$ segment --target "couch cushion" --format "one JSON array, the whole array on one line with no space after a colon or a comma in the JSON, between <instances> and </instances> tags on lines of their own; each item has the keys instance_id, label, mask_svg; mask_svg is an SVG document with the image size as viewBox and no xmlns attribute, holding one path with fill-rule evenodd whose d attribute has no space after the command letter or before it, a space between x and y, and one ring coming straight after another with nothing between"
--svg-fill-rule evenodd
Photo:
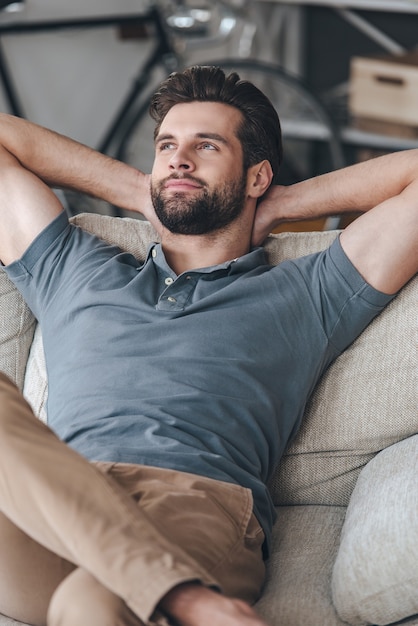
<instances>
[{"instance_id":1,"label":"couch cushion","mask_svg":"<svg viewBox=\"0 0 418 626\"><path fill-rule=\"evenodd\" d=\"M382 449L418 432L418 278L414 278L400 293L387 308L334 363L323 376L308 405L300 431L288 449L272 482L271 489L276 504L322 504L347 505L353 488L361 470L374 455Z\"/></svg>"},{"instance_id":2,"label":"couch cushion","mask_svg":"<svg viewBox=\"0 0 418 626\"><path fill-rule=\"evenodd\" d=\"M281 507L277 508L278 518L273 530L272 554L267 566L267 576L263 594L256 607L271 626L299 626L303 624L309 626L342 626L343 622L339 618L332 604L330 583L333 563L337 552L340 533L343 524L345 511L343 507L301 506L299 507Z\"/></svg>"},{"instance_id":3,"label":"couch cushion","mask_svg":"<svg viewBox=\"0 0 418 626\"><path fill-rule=\"evenodd\" d=\"M145 259L148 246L151 242L160 240L158 235L149 222L138 219L126 218L118 218L90 213L84 213L71 218L71 222L87 231L95 234L103 240L107 242L118 246L123 249L131 253L138 259Z\"/></svg>"},{"instance_id":4,"label":"couch cushion","mask_svg":"<svg viewBox=\"0 0 418 626\"><path fill-rule=\"evenodd\" d=\"M30 405L35 415L39 417L44 423L47 423L46 403L48 394L48 384L46 372L46 367L41 330L38 324L34 334L32 345L29 353L27 365L27 371L24 382L23 390L23 394Z\"/></svg>"},{"instance_id":5,"label":"couch cushion","mask_svg":"<svg viewBox=\"0 0 418 626\"><path fill-rule=\"evenodd\" d=\"M0 626L31 626L7 617L0 614Z\"/></svg>"},{"instance_id":6,"label":"couch cushion","mask_svg":"<svg viewBox=\"0 0 418 626\"><path fill-rule=\"evenodd\" d=\"M2 268L0 268L0 371L6 373L22 390L27 358L32 341L35 325L34 317L18 292Z\"/></svg>"},{"instance_id":7,"label":"couch cushion","mask_svg":"<svg viewBox=\"0 0 418 626\"><path fill-rule=\"evenodd\" d=\"M417 556L418 536L418 434L388 448L376 456L361 473L351 498L341 536L341 542L334 568L332 582L334 602L342 619L352 624L388 624L418 613L418 560Z\"/></svg>"}]
</instances>

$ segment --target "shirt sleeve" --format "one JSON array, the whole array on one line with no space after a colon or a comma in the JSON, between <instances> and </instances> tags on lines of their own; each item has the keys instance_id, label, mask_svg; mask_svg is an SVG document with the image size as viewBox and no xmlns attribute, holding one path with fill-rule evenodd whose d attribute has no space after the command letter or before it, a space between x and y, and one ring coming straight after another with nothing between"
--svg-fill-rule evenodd
<instances>
[{"instance_id":1,"label":"shirt sleeve","mask_svg":"<svg viewBox=\"0 0 418 626\"><path fill-rule=\"evenodd\" d=\"M60 307L71 307L81 288L98 272L105 273L106 261L119 254L123 254L127 264L134 266L139 265L135 259L115 246L111 246L95 236L69 223L67 215L64 211L52 221L38 236L28 248L20 259L5 267L5 271L20 292L37 319L42 322L44 314L59 295Z\"/></svg>"},{"instance_id":2,"label":"shirt sleeve","mask_svg":"<svg viewBox=\"0 0 418 626\"><path fill-rule=\"evenodd\" d=\"M327 250L317 255L311 255L297 261L297 267L303 276L328 339L337 355L349 346L394 297L377 290L367 283L352 263L342 248L339 237Z\"/></svg>"}]
</instances>

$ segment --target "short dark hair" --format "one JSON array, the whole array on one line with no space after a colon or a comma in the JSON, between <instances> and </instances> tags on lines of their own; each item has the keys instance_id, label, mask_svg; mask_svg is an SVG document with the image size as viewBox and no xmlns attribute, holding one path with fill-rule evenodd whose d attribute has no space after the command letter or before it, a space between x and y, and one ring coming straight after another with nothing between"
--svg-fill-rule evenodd
<instances>
[{"instance_id":1,"label":"short dark hair","mask_svg":"<svg viewBox=\"0 0 418 626\"><path fill-rule=\"evenodd\" d=\"M268 98L252 82L241 80L238 74L234 72L227 76L220 67L212 66L193 66L181 72L175 72L163 81L151 100L150 109L150 114L156 123L155 136L157 136L160 126L169 110L177 104L197 101L206 102L220 102L237 108L243 114L243 120L238 129L237 135L242 145L245 170L265 159L270 162L273 172L273 183L277 182L278 173L282 158L282 145L280 121L277 112Z\"/></svg>"}]
</instances>

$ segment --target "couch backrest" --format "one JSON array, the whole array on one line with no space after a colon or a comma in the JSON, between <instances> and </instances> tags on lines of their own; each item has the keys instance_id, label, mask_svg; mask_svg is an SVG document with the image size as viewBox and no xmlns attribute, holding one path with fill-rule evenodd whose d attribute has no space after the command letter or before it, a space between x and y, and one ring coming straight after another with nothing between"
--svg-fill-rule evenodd
<instances>
[{"instance_id":1,"label":"couch backrest","mask_svg":"<svg viewBox=\"0 0 418 626\"><path fill-rule=\"evenodd\" d=\"M323 504L346 505L360 470L381 449L418 432L418 278L414 278L387 308L335 362L323 376L307 406L302 427L287 451L270 484L271 493L276 504ZM37 328L34 340L35 321L4 273L0 273L0 369L9 374L23 390L37 415L46 420L45 407L47 385L41 335ZM131 252L139 259L144 258L149 241L159 239L149 223L133 219L121 219L85 213L72 219L75 224ZM275 263L325 249L337 235L336 231L309 233L287 233L269 236L265 246L270 262Z\"/></svg>"},{"instance_id":2,"label":"couch backrest","mask_svg":"<svg viewBox=\"0 0 418 626\"><path fill-rule=\"evenodd\" d=\"M3 270L0 268L0 370L8 375L17 385L21 389L23 388L26 365L31 346L36 324L34 317Z\"/></svg>"}]
</instances>

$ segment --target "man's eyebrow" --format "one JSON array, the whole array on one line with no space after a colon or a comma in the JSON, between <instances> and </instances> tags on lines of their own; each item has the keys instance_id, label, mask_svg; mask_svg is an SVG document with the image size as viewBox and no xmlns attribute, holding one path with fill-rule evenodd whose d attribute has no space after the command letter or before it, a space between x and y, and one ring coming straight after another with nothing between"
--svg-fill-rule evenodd
<instances>
[{"instance_id":1,"label":"man's eyebrow","mask_svg":"<svg viewBox=\"0 0 418 626\"><path fill-rule=\"evenodd\" d=\"M200 132L195 134L195 137L201 139L205 139L217 141L225 145L229 145L229 141L221 135L217 133L209 132ZM175 135L171 133L167 133L156 136L155 143L163 141L171 140L175 139Z\"/></svg>"},{"instance_id":2,"label":"man's eyebrow","mask_svg":"<svg viewBox=\"0 0 418 626\"><path fill-rule=\"evenodd\" d=\"M165 133L167 134L159 134L155 139L155 143L163 141L170 140L174 138L175 137L171 134Z\"/></svg>"},{"instance_id":3,"label":"man's eyebrow","mask_svg":"<svg viewBox=\"0 0 418 626\"><path fill-rule=\"evenodd\" d=\"M229 143L225 137L216 133L208 132L204 132L206 133L197 133L196 137L203 139L210 139L216 141L217 141L226 145Z\"/></svg>"}]
</instances>

